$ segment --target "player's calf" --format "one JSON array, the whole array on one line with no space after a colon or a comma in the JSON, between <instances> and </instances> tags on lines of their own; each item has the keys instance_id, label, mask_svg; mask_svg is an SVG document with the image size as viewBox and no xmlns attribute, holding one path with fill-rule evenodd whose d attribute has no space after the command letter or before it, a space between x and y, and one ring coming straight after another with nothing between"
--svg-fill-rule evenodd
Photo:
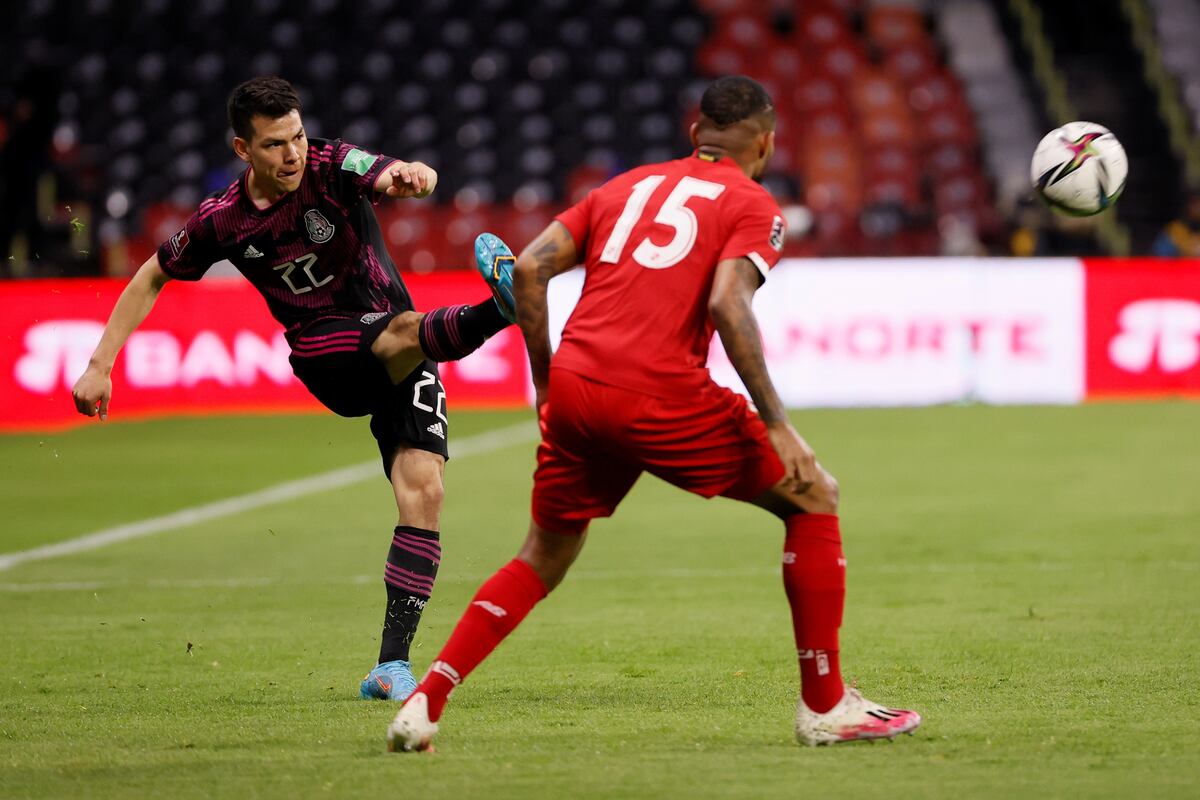
<instances>
[{"instance_id":1,"label":"player's calf","mask_svg":"<svg viewBox=\"0 0 1200 800\"><path fill-rule=\"evenodd\" d=\"M414 447L400 447L393 458L390 476L402 524L434 529L438 528L445 494L443 475L445 460L439 455Z\"/></svg>"},{"instance_id":2,"label":"player's calf","mask_svg":"<svg viewBox=\"0 0 1200 800\"><path fill-rule=\"evenodd\" d=\"M425 314L418 329L418 336L420 348L425 357L438 362L451 361L461 359L478 349L486 340L510 324L492 299L473 306L467 305L452 306L436 309Z\"/></svg>"},{"instance_id":3,"label":"player's calf","mask_svg":"<svg viewBox=\"0 0 1200 800\"><path fill-rule=\"evenodd\" d=\"M535 522L531 522L527 537L517 557L531 567L545 586L548 593L561 583L567 572L580 553L586 538L586 528L579 532L556 533L545 529Z\"/></svg>"}]
</instances>

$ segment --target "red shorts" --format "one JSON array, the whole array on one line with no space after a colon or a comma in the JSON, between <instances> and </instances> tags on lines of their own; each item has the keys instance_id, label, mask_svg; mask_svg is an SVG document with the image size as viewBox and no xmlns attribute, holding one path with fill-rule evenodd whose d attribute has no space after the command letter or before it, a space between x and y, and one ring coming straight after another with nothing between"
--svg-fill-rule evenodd
<instances>
[{"instance_id":1,"label":"red shorts","mask_svg":"<svg viewBox=\"0 0 1200 800\"><path fill-rule=\"evenodd\" d=\"M532 514L536 523L547 530L563 533L581 532L592 518L610 516L644 470L676 486L706 498L719 495L741 500L753 500L782 479L785 470L768 438L766 427L742 396L712 383L685 400L666 399L592 381L562 368L552 369L548 397L541 417L543 440L539 447L532 499Z\"/></svg>"}]
</instances>

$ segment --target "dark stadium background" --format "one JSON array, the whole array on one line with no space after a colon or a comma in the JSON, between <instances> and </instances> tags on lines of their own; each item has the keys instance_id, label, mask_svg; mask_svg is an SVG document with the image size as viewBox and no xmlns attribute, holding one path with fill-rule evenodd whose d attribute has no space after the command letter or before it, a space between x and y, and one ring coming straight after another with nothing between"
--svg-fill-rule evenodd
<instances>
[{"instance_id":1,"label":"dark stadium background","mask_svg":"<svg viewBox=\"0 0 1200 800\"><path fill-rule=\"evenodd\" d=\"M628 166L686 152L685 132L705 81L725 73L748 73L768 85L780 111L778 156L766 184L786 208L792 230L788 255L1003 255L1188 254L1200 223L1200 206L1188 203L1189 187L1199 178L1200 8L1194 0L853 0L604 0L360 2L33 0L8 6L0 35L0 252L0 275L15 278L129 273L184 220L202 196L227 184L241 168L229 148L223 101L232 85L256 74L279 73L301 88L308 131L435 166L442 176L435 202L382 205L384 230L400 268L416 272L463 267L475 232L494 229L519 245L584 191ZM1042 133L1071 118L1109 126L1125 144L1131 160L1130 183L1115 213L1087 222L1056 218L1033 201L1028 188L1028 158Z\"/></svg>"}]
</instances>

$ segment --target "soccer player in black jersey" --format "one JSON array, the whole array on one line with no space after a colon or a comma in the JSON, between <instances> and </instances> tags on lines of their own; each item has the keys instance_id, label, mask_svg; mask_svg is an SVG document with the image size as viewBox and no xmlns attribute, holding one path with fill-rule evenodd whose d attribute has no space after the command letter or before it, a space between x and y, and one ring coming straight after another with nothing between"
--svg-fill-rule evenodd
<instances>
[{"instance_id":1,"label":"soccer player in black jersey","mask_svg":"<svg viewBox=\"0 0 1200 800\"><path fill-rule=\"evenodd\" d=\"M408 660L409 647L435 579L441 554L439 532L448 431L445 404L436 362L463 358L512 321L511 252L497 237L483 233L476 242L476 260L495 297L477 305L452 306L418 313L386 249L372 206L383 198L426 198L435 188L438 174L428 166L371 153L339 140L307 139L298 97L291 84L277 77L259 77L237 86L229 96L228 113L236 155L249 166L230 186L204 200L186 224L140 267L118 300L88 366L72 390L78 412L106 419L112 387L109 375L119 350L151 309L160 290L171 279L197 281L213 263L228 258L265 298L270 312L285 328L293 371L316 398L340 416L371 416L371 425L400 513L385 567L387 606L378 664L360 684L362 697L403 700L415 685Z\"/></svg>"}]
</instances>

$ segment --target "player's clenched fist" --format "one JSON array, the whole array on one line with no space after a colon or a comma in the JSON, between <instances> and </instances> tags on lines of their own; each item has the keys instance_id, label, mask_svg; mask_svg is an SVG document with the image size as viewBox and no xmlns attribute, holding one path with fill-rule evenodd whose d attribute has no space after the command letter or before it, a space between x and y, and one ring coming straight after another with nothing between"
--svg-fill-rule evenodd
<instances>
[{"instance_id":1,"label":"player's clenched fist","mask_svg":"<svg viewBox=\"0 0 1200 800\"><path fill-rule=\"evenodd\" d=\"M103 421L107 419L108 408L112 390L111 379L105 374L98 370L89 367L74 385L72 393L76 407L79 412L88 416L94 416L99 414L99 418Z\"/></svg>"},{"instance_id":2,"label":"player's clenched fist","mask_svg":"<svg viewBox=\"0 0 1200 800\"><path fill-rule=\"evenodd\" d=\"M393 184L385 191L388 196L398 198L425 198L433 192L437 184L438 178L436 171L422 162L397 162L389 168Z\"/></svg>"}]
</instances>

